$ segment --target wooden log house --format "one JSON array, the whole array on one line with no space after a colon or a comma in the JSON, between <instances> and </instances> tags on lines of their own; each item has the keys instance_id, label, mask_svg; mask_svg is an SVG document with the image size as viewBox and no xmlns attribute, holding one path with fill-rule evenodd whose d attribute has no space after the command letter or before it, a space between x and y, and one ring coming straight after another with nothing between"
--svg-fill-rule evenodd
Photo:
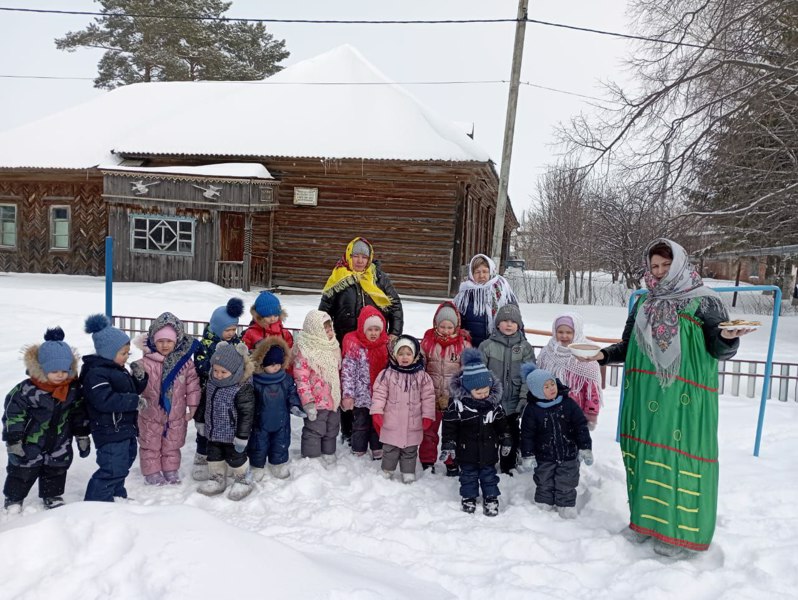
<instances>
[{"instance_id":1,"label":"wooden log house","mask_svg":"<svg viewBox=\"0 0 798 600\"><path fill-rule=\"evenodd\" d=\"M237 82L140 84L118 89L55 123L52 118L0 135L0 270L102 275L104 237L114 236L114 278L124 281L204 280L231 287L259 286L279 289L320 290L347 242L357 234L368 238L400 293L425 296L451 296L471 255L490 250L499 177L489 157L465 133L431 113L397 86L318 86L310 99L290 86L259 86ZM351 78L353 72L390 84L352 48L347 46L281 71L282 82ZM102 130L70 154L69 130L91 114L103 114L126 112L131 123L117 131ZM509 233L519 225L511 208L506 214L503 258L507 256ZM35 141L54 129L67 130L49 143L63 146L59 153ZM201 135L192 133L198 121L188 108L177 118L180 107L195 107L207 118ZM311 100L325 108L317 115L302 103ZM282 123L303 123L305 127L281 128ZM376 106L382 114L363 116ZM137 118L151 126L135 127ZM206 121L217 110L218 119Z\"/></svg>"}]
</instances>

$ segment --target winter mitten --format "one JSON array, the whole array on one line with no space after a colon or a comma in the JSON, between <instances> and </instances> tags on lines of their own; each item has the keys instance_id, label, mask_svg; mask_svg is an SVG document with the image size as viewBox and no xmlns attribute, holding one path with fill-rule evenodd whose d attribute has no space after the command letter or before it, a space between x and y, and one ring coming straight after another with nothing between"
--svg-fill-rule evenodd
<instances>
[{"instance_id":1,"label":"winter mitten","mask_svg":"<svg viewBox=\"0 0 798 600\"><path fill-rule=\"evenodd\" d=\"M349 411L353 409L354 407L354 399L351 397L344 397L341 402L341 407L343 411Z\"/></svg>"},{"instance_id":2,"label":"winter mitten","mask_svg":"<svg viewBox=\"0 0 798 600\"><path fill-rule=\"evenodd\" d=\"M7 444L7 449L9 454L12 454L21 458L25 458L25 453L23 448L22 441L19 441L12 444Z\"/></svg>"},{"instance_id":3,"label":"winter mitten","mask_svg":"<svg viewBox=\"0 0 798 600\"><path fill-rule=\"evenodd\" d=\"M578 457L580 461L584 462L587 466L591 466L594 461L593 457L592 450L588 449L579 450Z\"/></svg>"},{"instance_id":4,"label":"winter mitten","mask_svg":"<svg viewBox=\"0 0 798 600\"><path fill-rule=\"evenodd\" d=\"M315 403L311 402L303 406L303 409L306 414L309 421L315 421L318 415L318 411L316 407Z\"/></svg>"},{"instance_id":5,"label":"winter mitten","mask_svg":"<svg viewBox=\"0 0 798 600\"><path fill-rule=\"evenodd\" d=\"M141 365L140 361L135 361L130 364L131 375L138 380L142 380L146 377L146 372L142 365Z\"/></svg>"},{"instance_id":6,"label":"winter mitten","mask_svg":"<svg viewBox=\"0 0 798 600\"><path fill-rule=\"evenodd\" d=\"M85 458L89 456L91 449L91 442L89 436L80 436L76 438L79 451L79 455L81 458Z\"/></svg>"},{"instance_id":7,"label":"winter mitten","mask_svg":"<svg viewBox=\"0 0 798 600\"><path fill-rule=\"evenodd\" d=\"M500 453L502 457L506 457L511 453L512 449L512 438L509 436L504 436L502 439L500 449Z\"/></svg>"},{"instance_id":8,"label":"winter mitten","mask_svg":"<svg viewBox=\"0 0 798 600\"><path fill-rule=\"evenodd\" d=\"M296 406L292 406L290 410L290 413L295 416L302 418L308 418L308 414L300 408Z\"/></svg>"},{"instance_id":9,"label":"winter mitten","mask_svg":"<svg viewBox=\"0 0 798 600\"><path fill-rule=\"evenodd\" d=\"M372 414L372 423L375 431L379 437L383 426L384 420L384 414Z\"/></svg>"},{"instance_id":10,"label":"winter mitten","mask_svg":"<svg viewBox=\"0 0 798 600\"><path fill-rule=\"evenodd\" d=\"M202 435L200 436L205 437L205 423L197 423L193 426L197 428L197 435Z\"/></svg>"},{"instance_id":11,"label":"winter mitten","mask_svg":"<svg viewBox=\"0 0 798 600\"><path fill-rule=\"evenodd\" d=\"M139 398L137 409L139 411L145 410L147 408L148 404L148 403L145 397L141 396Z\"/></svg>"},{"instance_id":12,"label":"winter mitten","mask_svg":"<svg viewBox=\"0 0 798 600\"><path fill-rule=\"evenodd\" d=\"M525 471L528 471L537 468L537 462L535 456L522 457L522 465Z\"/></svg>"},{"instance_id":13,"label":"winter mitten","mask_svg":"<svg viewBox=\"0 0 798 600\"><path fill-rule=\"evenodd\" d=\"M454 448L442 448L439 458L439 462L445 463L450 460L454 460L456 457L456 453Z\"/></svg>"},{"instance_id":14,"label":"winter mitten","mask_svg":"<svg viewBox=\"0 0 798 600\"><path fill-rule=\"evenodd\" d=\"M434 422L434 420L427 418L422 418L423 430L428 430L433 426Z\"/></svg>"},{"instance_id":15,"label":"winter mitten","mask_svg":"<svg viewBox=\"0 0 798 600\"><path fill-rule=\"evenodd\" d=\"M238 453L244 453L247 447L248 443L248 439L241 439L236 437L233 442L234 449Z\"/></svg>"}]
</instances>

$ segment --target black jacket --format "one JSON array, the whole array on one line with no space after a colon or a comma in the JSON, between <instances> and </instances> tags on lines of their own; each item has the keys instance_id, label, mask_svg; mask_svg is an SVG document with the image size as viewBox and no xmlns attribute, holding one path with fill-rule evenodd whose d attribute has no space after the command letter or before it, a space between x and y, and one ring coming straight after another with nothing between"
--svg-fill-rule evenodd
<instances>
[{"instance_id":1,"label":"black jacket","mask_svg":"<svg viewBox=\"0 0 798 600\"><path fill-rule=\"evenodd\" d=\"M720 302L702 302L695 313L695 317L701 322L705 340L707 353L719 360L728 360L734 357L739 347L739 339L728 340L720 336L722 330L717 326L728 319L727 312ZM634 328L637 311L644 298L640 298L636 303L626 322L622 337L622 341L602 349L605 357L599 364L621 363L625 361L629 341Z\"/></svg>"},{"instance_id":2,"label":"black jacket","mask_svg":"<svg viewBox=\"0 0 798 600\"><path fill-rule=\"evenodd\" d=\"M379 308L358 283L347 287L330 295L322 295L318 310L326 312L332 317L334 329L340 345L345 334L357 330L357 320L359 313L364 306L370 305ZM376 269L376 284L392 301L391 305L381 310L388 323L388 334L401 335L403 330L403 310L401 301L388 276L379 267L378 261L374 261Z\"/></svg>"},{"instance_id":3,"label":"black jacket","mask_svg":"<svg viewBox=\"0 0 798 600\"><path fill-rule=\"evenodd\" d=\"M559 462L577 459L578 450L593 448L586 419L582 410L567 394L568 388L561 385L558 380L558 395L562 400L553 406L543 408L540 404L548 401L539 399L528 392L526 405L521 420L521 452L523 457L535 456L538 462Z\"/></svg>"},{"instance_id":4,"label":"black jacket","mask_svg":"<svg viewBox=\"0 0 798 600\"><path fill-rule=\"evenodd\" d=\"M235 420L236 429L235 436L240 439L245 440L249 438L251 433L255 416L256 403L255 394L255 390L250 380L241 385L235 395L234 402L236 411ZM206 398L207 386L203 388L199 407L195 415L195 422L205 424L205 419L207 413L210 418L210 413L213 409L213 397ZM216 388L216 392L223 388Z\"/></svg>"},{"instance_id":5,"label":"black jacket","mask_svg":"<svg viewBox=\"0 0 798 600\"><path fill-rule=\"evenodd\" d=\"M96 446L136 437L138 433L138 410L139 395L145 388L148 380L147 376L140 380L136 379L123 367L118 365L113 361L95 354L83 357L83 363L79 379L86 400L91 430Z\"/></svg>"},{"instance_id":6,"label":"black jacket","mask_svg":"<svg viewBox=\"0 0 798 600\"><path fill-rule=\"evenodd\" d=\"M497 464L499 457L498 449L504 440L507 446L512 443L508 433L505 413L501 405L502 386L500 382L494 379L488 399L474 400L462 384L462 374L454 377L450 384L450 402L443 416L442 436L443 440L442 448L455 450L457 463L475 465L481 468Z\"/></svg>"}]
</instances>

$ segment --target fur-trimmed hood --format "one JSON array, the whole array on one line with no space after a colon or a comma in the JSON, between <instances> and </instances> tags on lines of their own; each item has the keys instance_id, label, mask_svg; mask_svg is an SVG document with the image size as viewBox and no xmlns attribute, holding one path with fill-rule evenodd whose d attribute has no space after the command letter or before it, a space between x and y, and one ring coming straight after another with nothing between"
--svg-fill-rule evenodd
<instances>
[{"instance_id":1,"label":"fur-trimmed hood","mask_svg":"<svg viewBox=\"0 0 798 600\"><path fill-rule=\"evenodd\" d=\"M452 402L458 402L468 407L477 409L488 406L491 408L501 405L501 399L503 390L501 381L493 376L489 395L486 399L481 400L477 400L473 398L468 390L462 385L462 372L451 379L450 387L450 397Z\"/></svg>"},{"instance_id":2,"label":"fur-trimmed hood","mask_svg":"<svg viewBox=\"0 0 798 600\"><path fill-rule=\"evenodd\" d=\"M281 336L268 336L259 342L251 353L250 357L252 364L254 374L263 374L265 371L261 363L267 352L274 346L279 346L284 351L284 359L280 368L285 371L289 367L293 359L292 352L286 341Z\"/></svg>"},{"instance_id":3,"label":"fur-trimmed hood","mask_svg":"<svg viewBox=\"0 0 798 600\"><path fill-rule=\"evenodd\" d=\"M261 318L261 314L260 316L252 305L249 311L252 318L250 325L257 324L257 319ZM288 316L285 308L281 308L280 317L280 321L284 323Z\"/></svg>"},{"instance_id":4,"label":"fur-trimmed hood","mask_svg":"<svg viewBox=\"0 0 798 600\"><path fill-rule=\"evenodd\" d=\"M24 347L22 351L24 364L29 377L38 381L47 382L47 376L38 359L38 352L41 344L35 344ZM80 359L80 355L75 347L70 346L72 352L73 358L71 366L71 370L72 374L69 378L76 378L78 373L78 364Z\"/></svg>"}]
</instances>

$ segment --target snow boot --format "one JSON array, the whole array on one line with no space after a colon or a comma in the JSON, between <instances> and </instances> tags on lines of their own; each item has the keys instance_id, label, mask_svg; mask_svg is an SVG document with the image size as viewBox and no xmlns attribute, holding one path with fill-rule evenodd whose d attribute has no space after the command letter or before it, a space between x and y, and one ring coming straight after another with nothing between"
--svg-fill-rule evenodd
<instances>
[{"instance_id":1,"label":"snow boot","mask_svg":"<svg viewBox=\"0 0 798 600\"><path fill-rule=\"evenodd\" d=\"M483 514L487 516L497 516L499 512L499 502L498 497L492 496L490 497L485 497L483 500Z\"/></svg>"},{"instance_id":2,"label":"snow boot","mask_svg":"<svg viewBox=\"0 0 798 600\"><path fill-rule=\"evenodd\" d=\"M167 483L171 485L176 485L181 483L178 471L164 471L163 476Z\"/></svg>"},{"instance_id":3,"label":"snow boot","mask_svg":"<svg viewBox=\"0 0 798 600\"><path fill-rule=\"evenodd\" d=\"M575 506L566 507L558 506L557 511L560 517L564 519L575 519L577 516L577 510Z\"/></svg>"},{"instance_id":4,"label":"snow boot","mask_svg":"<svg viewBox=\"0 0 798 600\"><path fill-rule=\"evenodd\" d=\"M55 496L51 497L43 498L42 501L43 504L46 509L51 509L59 507L65 504L63 497L59 496Z\"/></svg>"},{"instance_id":5,"label":"snow boot","mask_svg":"<svg viewBox=\"0 0 798 600\"><path fill-rule=\"evenodd\" d=\"M226 478L227 466L226 461L214 461L207 463L209 478L197 488L198 493L208 496L213 496L223 493L227 486Z\"/></svg>"},{"instance_id":6,"label":"snow boot","mask_svg":"<svg viewBox=\"0 0 798 600\"><path fill-rule=\"evenodd\" d=\"M160 471L156 473L150 474L145 476L145 483L149 485L161 486L166 484L167 482L164 476Z\"/></svg>"},{"instance_id":7,"label":"snow boot","mask_svg":"<svg viewBox=\"0 0 798 600\"><path fill-rule=\"evenodd\" d=\"M207 456L202 454L195 454L192 471L192 479L196 481L207 481L210 476L208 466Z\"/></svg>"},{"instance_id":8,"label":"snow boot","mask_svg":"<svg viewBox=\"0 0 798 600\"><path fill-rule=\"evenodd\" d=\"M233 501L239 501L246 497L252 492L253 486L252 480L249 471L249 463L245 462L243 465L232 469L234 478L234 482L228 494L228 498Z\"/></svg>"},{"instance_id":9,"label":"snow boot","mask_svg":"<svg viewBox=\"0 0 798 600\"><path fill-rule=\"evenodd\" d=\"M475 513L476 509L476 505L477 501L476 498L462 498L461 503L461 507L462 511L471 514Z\"/></svg>"},{"instance_id":10,"label":"snow boot","mask_svg":"<svg viewBox=\"0 0 798 600\"><path fill-rule=\"evenodd\" d=\"M636 544L641 544L648 540L651 536L646 534L640 533L628 527L619 533L620 535L630 542Z\"/></svg>"},{"instance_id":11,"label":"snow boot","mask_svg":"<svg viewBox=\"0 0 798 600\"><path fill-rule=\"evenodd\" d=\"M265 473L265 468L251 467L251 478L253 482L260 482L264 479Z\"/></svg>"},{"instance_id":12,"label":"snow boot","mask_svg":"<svg viewBox=\"0 0 798 600\"><path fill-rule=\"evenodd\" d=\"M402 482L405 484L410 484L414 482L415 482L416 478L415 474L413 473L402 473Z\"/></svg>"},{"instance_id":13,"label":"snow boot","mask_svg":"<svg viewBox=\"0 0 798 600\"><path fill-rule=\"evenodd\" d=\"M383 450L381 449L374 449L376 450L372 450L372 460L376 461L377 460L382 460L383 456Z\"/></svg>"},{"instance_id":14,"label":"snow boot","mask_svg":"<svg viewBox=\"0 0 798 600\"><path fill-rule=\"evenodd\" d=\"M389 480L392 478L393 474L393 472L392 471L382 470L381 473L384 478Z\"/></svg>"},{"instance_id":15,"label":"snow boot","mask_svg":"<svg viewBox=\"0 0 798 600\"><path fill-rule=\"evenodd\" d=\"M446 468L446 477L458 477L460 474L460 470L458 464L445 464Z\"/></svg>"},{"instance_id":16,"label":"snow boot","mask_svg":"<svg viewBox=\"0 0 798 600\"><path fill-rule=\"evenodd\" d=\"M686 549L682 547L666 543L658 539L654 540L653 548L654 552L664 557L677 559L682 558L686 555Z\"/></svg>"},{"instance_id":17,"label":"snow boot","mask_svg":"<svg viewBox=\"0 0 798 600\"><path fill-rule=\"evenodd\" d=\"M335 454L322 454L321 457L325 465L330 466L335 464L337 459Z\"/></svg>"},{"instance_id":18,"label":"snow boot","mask_svg":"<svg viewBox=\"0 0 798 600\"><path fill-rule=\"evenodd\" d=\"M551 511L555 509L554 505L535 501L534 503L540 510L547 511Z\"/></svg>"},{"instance_id":19,"label":"snow boot","mask_svg":"<svg viewBox=\"0 0 798 600\"><path fill-rule=\"evenodd\" d=\"M277 465L270 465L270 469L273 476L278 479L287 479L290 475L290 471L288 463L282 463Z\"/></svg>"}]
</instances>

